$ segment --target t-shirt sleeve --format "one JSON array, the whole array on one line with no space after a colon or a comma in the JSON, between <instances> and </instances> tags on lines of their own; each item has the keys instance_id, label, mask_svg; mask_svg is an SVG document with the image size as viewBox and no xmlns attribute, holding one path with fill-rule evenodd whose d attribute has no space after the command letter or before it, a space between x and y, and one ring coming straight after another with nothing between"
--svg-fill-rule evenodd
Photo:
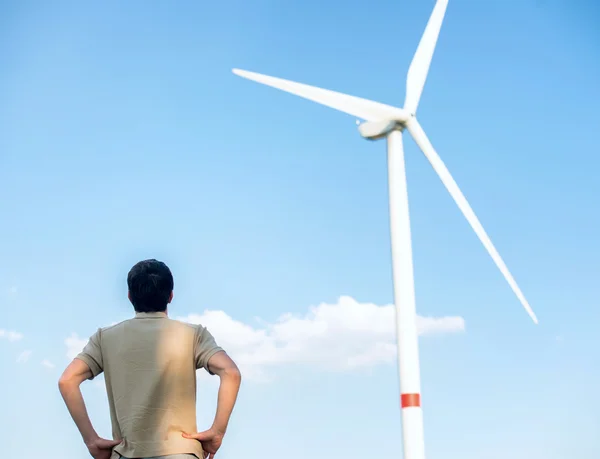
<instances>
[{"instance_id":1,"label":"t-shirt sleeve","mask_svg":"<svg viewBox=\"0 0 600 459\"><path fill-rule=\"evenodd\" d=\"M82 360L88 365L92 373L90 380L93 379L103 371L103 359L101 347L101 329L98 329L90 338L88 342L80 353L75 358Z\"/></svg>"},{"instance_id":2,"label":"t-shirt sleeve","mask_svg":"<svg viewBox=\"0 0 600 459\"><path fill-rule=\"evenodd\" d=\"M222 347L219 347L211 333L204 327L198 326L196 331L195 342L194 355L196 367L197 369L204 368L208 373L213 374L208 367L208 362L211 357L218 352L223 351Z\"/></svg>"}]
</instances>

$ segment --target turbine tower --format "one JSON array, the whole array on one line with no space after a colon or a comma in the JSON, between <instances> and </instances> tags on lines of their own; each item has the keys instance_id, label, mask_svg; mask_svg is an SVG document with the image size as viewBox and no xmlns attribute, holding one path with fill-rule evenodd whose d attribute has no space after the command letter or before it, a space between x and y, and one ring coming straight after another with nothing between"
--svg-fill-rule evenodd
<instances>
[{"instance_id":1,"label":"turbine tower","mask_svg":"<svg viewBox=\"0 0 600 459\"><path fill-rule=\"evenodd\" d=\"M421 400L420 373L413 272L413 265L408 198L403 143L403 130L409 132L432 166L532 320L537 324L537 319L528 302L461 191L433 147L415 116L449 0L437 0L408 71L404 107L399 108L329 90L238 69L232 71L237 75L279 89L365 120L358 128L361 135L368 140L387 139L389 203L394 294L402 416L403 451L405 459L425 459Z\"/></svg>"}]
</instances>

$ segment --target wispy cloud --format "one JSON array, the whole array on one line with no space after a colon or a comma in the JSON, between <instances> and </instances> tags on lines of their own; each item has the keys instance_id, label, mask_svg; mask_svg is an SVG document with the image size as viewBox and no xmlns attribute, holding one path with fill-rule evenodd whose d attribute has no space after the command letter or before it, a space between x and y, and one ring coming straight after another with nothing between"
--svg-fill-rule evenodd
<instances>
[{"instance_id":1,"label":"wispy cloud","mask_svg":"<svg viewBox=\"0 0 600 459\"><path fill-rule=\"evenodd\" d=\"M26 350L22 352L21 352L17 358L16 362L19 363L26 363L29 359L32 353L32 351L30 350Z\"/></svg>"},{"instance_id":2,"label":"wispy cloud","mask_svg":"<svg viewBox=\"0 0 600 459\"><path fill-rule=\"evenodd\" d=\"M41 361L42 366L43 366L49 369L51 369L55 368L55 364L50 361L46 359L45 359Z\"/></svg>"},{"instance_id":3,"label":"wispy cloud","mask_svg":"<svg viewBox=\"0 0 600 459\"><path fill-rule=\"evenodd\" d=\"M4 339L13 342L21 340L24 336L20 333L15 331L10 330L0 329L0 339Z\"/></svg>"},{"instance_id":4,"label":"wispy cloud","mask_svg":"<svg viewBox=\"0 0 600 459\"><path fill-rule=\"evenodd\" d=\"M67 352L66 355L68 359L72 359L76 357L83 349L87 343L89 339L83 339L79 337L76 333L72 333L70 337L66 338L64 342L67 348Z\"/></svg>"}]
</instances>

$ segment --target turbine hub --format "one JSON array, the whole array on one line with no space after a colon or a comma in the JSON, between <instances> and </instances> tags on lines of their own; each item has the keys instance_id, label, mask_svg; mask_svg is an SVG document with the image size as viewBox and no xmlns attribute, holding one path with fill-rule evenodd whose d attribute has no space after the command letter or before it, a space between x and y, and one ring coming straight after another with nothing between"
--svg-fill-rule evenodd
<instances>
[{"instance_id":1,"label":"turbine hub","mask_svg":"<svg viewBox=\"0 0 600 459\"><path fill-rule=\"evenodd\" d=\"M360 135L368 140L378 140L386 137L391 132L395 130L404 130L404 123L396 120L383 120L381 121L368 121L360 124L358 128Z\"/></svg>"}]
</instances>

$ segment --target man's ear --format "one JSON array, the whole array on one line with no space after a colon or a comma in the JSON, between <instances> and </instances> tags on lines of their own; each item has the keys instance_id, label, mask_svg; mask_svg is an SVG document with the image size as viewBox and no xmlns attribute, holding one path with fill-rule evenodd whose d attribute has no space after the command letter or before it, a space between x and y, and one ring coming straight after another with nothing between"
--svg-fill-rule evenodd
<instances>
[{"instance_id":1,"label":"man's ear","mask_svg":"<svg viewBox=\"0 0 600 459\"><path fill-rule=\"evenodd\" d=\"M168 303L171 303L173 299L174 294L172 290L169 297Z\"/></svg>"},{"instance_id":2,"label":"man's ear","mask_svg":"<svg viewBox=\"0 0 600 459\"><path fill-rule=\"evenodd\" d=\"M129 290L127 296L130 302L131 302L131 294Z\"/></svg>"}]
</instances>

